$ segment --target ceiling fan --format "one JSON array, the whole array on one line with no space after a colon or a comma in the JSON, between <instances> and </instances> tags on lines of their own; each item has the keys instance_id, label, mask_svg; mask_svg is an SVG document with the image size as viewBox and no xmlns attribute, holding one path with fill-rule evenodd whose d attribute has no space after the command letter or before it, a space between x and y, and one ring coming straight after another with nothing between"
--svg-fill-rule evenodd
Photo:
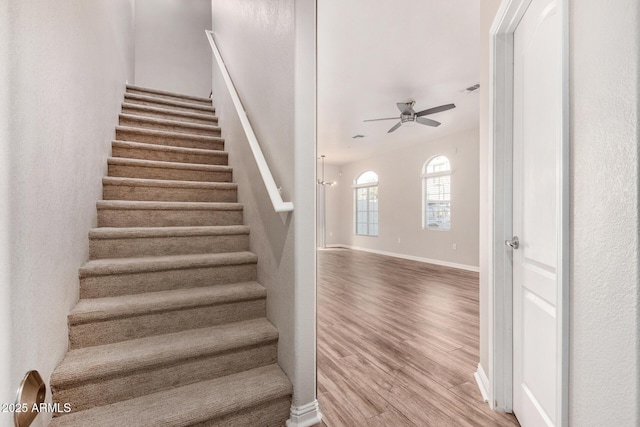
<instances>
[{"instance_id":1,"label":"ceiling fan","mask_svg":"<svg viewBox=\"0 0 640 427\"><path fill-rule=\"evenodd\" d=\"M387 133L391 133L398 129L401 125L418 123L429 126L436 127L440 125L441 123L437 121L423 117L424 116L433 114L449 110L455 108L455 104L448 104L439 106L416 112L413 108L415 101L411 99L404 102L399 102L396 104L401 113L399 122L390 129ZM399 117L392 117L390 118L385 118L364 120L364 122L387 120L397 120Z\"/></svg>"}]
</instances>

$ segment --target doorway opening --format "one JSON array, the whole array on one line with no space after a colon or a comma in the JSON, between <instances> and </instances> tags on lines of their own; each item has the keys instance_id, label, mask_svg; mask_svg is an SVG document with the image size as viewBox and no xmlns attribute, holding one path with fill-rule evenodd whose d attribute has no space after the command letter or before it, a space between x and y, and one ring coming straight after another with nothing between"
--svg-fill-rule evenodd
<instances>
[{"instance_id":1,"label":"doorway opening","mask_svg":"<svg viewBox=\"0 0 640 427\"><path fill-rule=\"evenodd\" d=\"M488 88L480 84L479 7L463 2L414 1L405 11L379 1L363 7L333 0L318 0L318 8L318 226L317 331L318 397L326 425L518 425L512 415L492 411L481 396L474 377L480 357L479 314L479 116L480 92Z\"/></svg>"}]
</instances>

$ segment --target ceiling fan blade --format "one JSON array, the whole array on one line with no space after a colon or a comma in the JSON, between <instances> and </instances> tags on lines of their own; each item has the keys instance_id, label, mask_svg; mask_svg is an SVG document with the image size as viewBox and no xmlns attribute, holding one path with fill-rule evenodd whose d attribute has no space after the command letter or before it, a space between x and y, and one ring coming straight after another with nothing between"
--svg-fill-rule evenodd
<instances>
[{"instance_id":1,"label":"ceiling fan blade","mask_svg":"<svg viewBox=\"0 0 640 427\"><path fill-rule=\"evenodd\" d=\"M441 123L437 121L422 117L417 117L416 120L419 123L425 125L434 127L438 127Z\"/></svg>"},{"instance_id":2,"label":"ceiling fan blade","mask_svg":"<svg viewBox=\"0 0 640 427\"><path fill-rule=\"evenodd\" d=\"M399 122L391 128L387 133L389 133L393 132L399 128L401 126L402 122Z\"/></svg>"},{"instance_id":3,"label":"ceiling fan blade","mask_svg":"<svg viewBox=\"0 0 640 427\"><path fill-rule=\"evenodd\" d=\"M424 110L417 113L416 114L417 117L421 117L427 115L433 114L452 109L456 107L455 104L445 104L447 105L443 105L436 107Z\"/></svg>"},{"instance_id":4,"label":"ceiling fan blade","mask_svg":"<svg viewBox=\"0 0 640 427\"><path fill-rule=\"evenodd\" d=\"M364 120L364 122L380 121L385 120L398 120L398 117L390 117L392 118L388 118L370 119Z\"/></svg>"}]
</instances>

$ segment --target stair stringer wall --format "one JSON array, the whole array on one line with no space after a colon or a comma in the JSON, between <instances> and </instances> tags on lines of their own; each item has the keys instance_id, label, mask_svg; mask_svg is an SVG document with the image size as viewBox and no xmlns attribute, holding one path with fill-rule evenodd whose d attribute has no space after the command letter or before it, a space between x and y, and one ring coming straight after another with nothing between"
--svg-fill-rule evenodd
<instances>
[{"instance_id":1,"label":"stair stringer wall","mask_svg":"<svg viewBox=\"0 0 640 427\"><path fill-rule=\"evenodd\" d=\"M215 83L222 81L214 65L214 90L217 94L213 102L223 128L222 135L225 140L225 148L229 153L229 164L234 170L233 179L238 185L238 202L244 205L244 224L251 226L250 251L258 255L258 280L267 290L267 318L279 330L278 359L280 365L291 379L293 371L294 355L294 233L291 213L275 213L250 149L245 135L226 88ZM292 188L292 183L276 182L287 188Z\"/></svg>"},{"instance_id":2,"label":"stair stringer wall","mask_svg":"<svg viewBox=\"0 0 640 427\"><path fill-rule=\"evenodd\" d=\"M315 129L316 83L316 0L282 0L258 4L250 0L212 0L212 24L213 34L277 185L283 187L283 200L294 202L295 212L287 214L278 214L274 212L241 128L216 64L212 65L214 102L226 140L230 163L239 173L233 177L240 185L239 199L245 206L245 223L252 227L251 250L259 255L258 278L268 291L267 306L268 319L280 330L279 363L294 386L291 425L301 427L315 424L321 415L316 402L315 317L315 195L316 133ZM304 419L293 416L306 410Z\"/></svg>"},{"instance_id":3,"label":"stair stringer wall","mask_svg":"<svg viewBox=\"0 0 640 427\"><path fill-rule=\"evenodd\" d=\"M283 200L290 201L294 191L294 123L293 0L287 0L259 6L250 1L214 1L212 3L214 36L218 42L220 51L252 125L277 185L283 187ZM225 140L225 148L229 153L229 165L234 168L234 182L238 183L238 201L244 205L244 222L251 227L250 250L258 255L258 280L267 290L267 317L279 330L278 362L295 385L295 291L294 263L295 255L293 213L275 213L228 92L214 60L213 65L213 104L216 109ZM261 20L262 12L272 18Z\"/></svg>"}]
</instances>

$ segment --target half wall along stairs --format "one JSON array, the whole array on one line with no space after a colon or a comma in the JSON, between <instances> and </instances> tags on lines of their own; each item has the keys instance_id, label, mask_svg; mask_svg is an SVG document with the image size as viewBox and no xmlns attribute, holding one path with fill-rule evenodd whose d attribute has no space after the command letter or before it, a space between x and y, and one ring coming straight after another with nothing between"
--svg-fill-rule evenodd
<instances>
[{"instance_id":1,"label":"half wall along stairs","mask_svg":"<svg viewBox=\"0 0 640 427\"><path fill-rule=\"evenodd\" d=\"M292 386L277 364L278 331L266 319L266 289L256 282L257 256L249 251L249 228L243 225L243 206L237 203L237 185L232 182L232 173L211 100L128 85L108 164L108 176L103 178L103 200L97 203L98 227L89 232L90 260L80 268L80 300L68 317L70 350L50 378L54 402L71 404L72 413L54 415L51 426L154 426L281 426L289 416Z\"/></svg>"}]
</instances>

